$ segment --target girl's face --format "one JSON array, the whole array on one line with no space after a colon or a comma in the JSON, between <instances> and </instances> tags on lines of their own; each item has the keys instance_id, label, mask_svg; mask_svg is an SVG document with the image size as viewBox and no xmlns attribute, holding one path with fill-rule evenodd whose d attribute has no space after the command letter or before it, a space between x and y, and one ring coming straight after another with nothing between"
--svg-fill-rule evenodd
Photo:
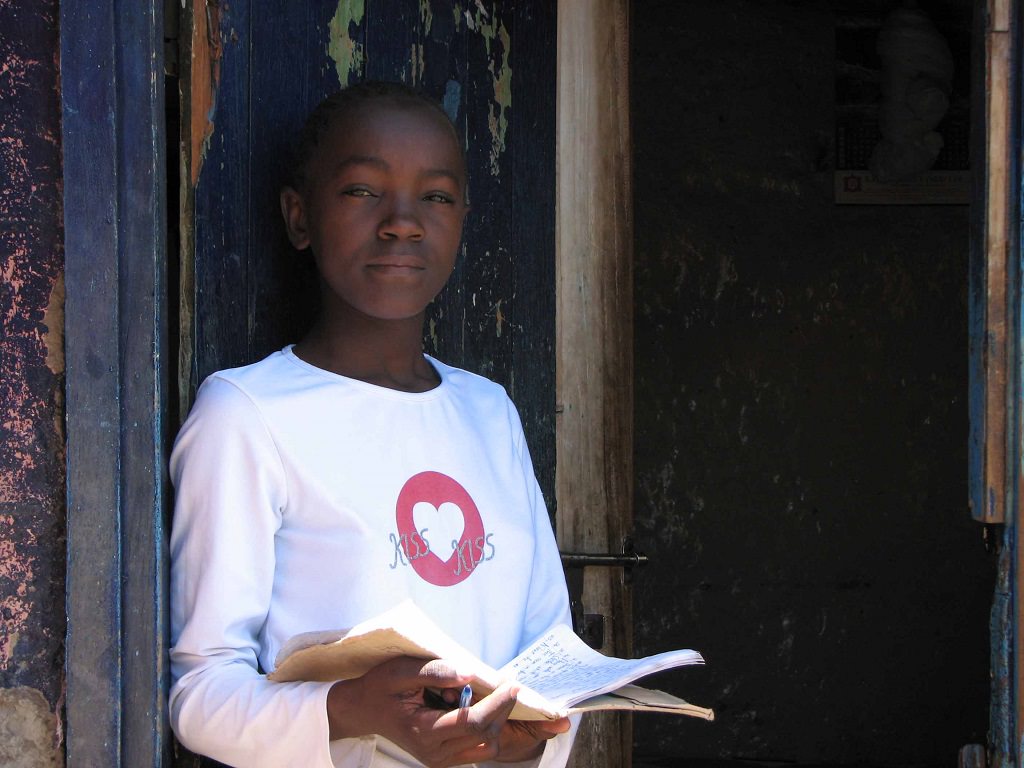
<instances>
[{"instance_id":1,"label":"girl's face","mask_svg":"<svg viewBox=\"0 0 1024 768\"><path fill-rule=\"evenodd\" d=\"M282 207L292 244L300 250L310 246L321 278L325 318L339 318L352 312L377 320L401 320L419 317L451 275L460 241L465 213L465 167L453 130L443 117L424 106L383 100L366 104L329 126L310 162L303 191L287 189L282 193Z\"/></svg>"}]
</instances>

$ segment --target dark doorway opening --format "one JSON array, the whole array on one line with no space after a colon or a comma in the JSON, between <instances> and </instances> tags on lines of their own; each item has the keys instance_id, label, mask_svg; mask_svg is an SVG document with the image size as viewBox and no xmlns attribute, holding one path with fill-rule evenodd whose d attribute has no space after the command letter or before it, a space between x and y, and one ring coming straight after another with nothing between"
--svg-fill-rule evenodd
<instances>
[{"instance_id":1,"label":"dark doorway opening","mask_svg":"<svg viewBox=\"0 0 1024 768\"><path fill-rule=\"evenodd\" d=\"M695 1L634 3L632 19L636 245L636 540L652 561L636 580L636 651L644 654L682 645L701 649L709 667L681 672L678 686L696 702L715 707L718 721L710 726L657 717L635 719L637 765L781 764L954 766L960 746L986 742L989 703L989 616L996 567L983 527L970 517L968 498L968 205L840 205L835 202L837 26L854 14L883 16L896 2ZM970 36L971 2L919 3L940 28Z\"/></svg>"}]
</instances>

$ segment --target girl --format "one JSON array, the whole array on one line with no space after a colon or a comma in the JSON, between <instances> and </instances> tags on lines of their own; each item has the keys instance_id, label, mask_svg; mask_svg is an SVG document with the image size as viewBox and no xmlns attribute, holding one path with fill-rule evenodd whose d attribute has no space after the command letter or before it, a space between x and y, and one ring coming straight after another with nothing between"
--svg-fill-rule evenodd
<instances>
[{"instance_id":1,"label":"girl","mask_svg":"<svg viewBox=\"0 0 1024 768\"><path fill-rule=\"evenodd\" d=\"M294 182L281 192L281 207L290 240L298 250L310 248L321 280L321 313L307 337L253 365L217 373L205 380L171 457L176 506L171 542L172 662L171 724L184 746L235 766L435 766L518 762L547 767L565 765L571 742L570 722L528 723L507 720L517 692L507 685L463 710L430 708L423 693L439 691L447 702L470 678L441 660L430 662L403 657L381 665L361 678L330 683L270 683L265 678L280 647L294 633L354 625L409 597L455 639L495 668L503 665L553 624L570 620L563 572L517 414L501 386L423 355L421 344L425 309L451 275L467 210L465 161L454 129L440 107L402 85L369 82L334 94L313 111L302 136Z\"/></svg>"}]
</instances>

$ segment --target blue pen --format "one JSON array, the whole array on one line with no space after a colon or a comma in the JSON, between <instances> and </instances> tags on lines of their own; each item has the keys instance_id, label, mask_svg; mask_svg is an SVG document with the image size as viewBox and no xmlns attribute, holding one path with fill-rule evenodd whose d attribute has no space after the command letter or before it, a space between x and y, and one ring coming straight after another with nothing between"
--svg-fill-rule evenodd
<instances>
[{"instance_id":1,"label":"blue pen","mask_svg":"<svg viewBox=\"0 0 1024 768\"><path fill-rule=\"evenodd\" d=\"M471 703L473 692L470 684L466 684L462 690L459 700L459 708L462 709L469 707Z\"/></svg>"}]
</instances>

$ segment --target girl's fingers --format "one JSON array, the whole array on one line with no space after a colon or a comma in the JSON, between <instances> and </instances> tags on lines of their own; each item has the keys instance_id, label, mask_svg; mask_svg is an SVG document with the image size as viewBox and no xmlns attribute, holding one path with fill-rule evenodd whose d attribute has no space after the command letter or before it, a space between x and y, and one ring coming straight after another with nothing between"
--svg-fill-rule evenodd
<instances>
[{"instance_id":1,"label":"girl's fingers","mask_svg":"<svg viewBox=\"0 0 1024 768\"><path fill-rule=\"evenodd\" d=\"M506 721L516 702L517 689L508 683L503 683L490 694L479 700L470 707L453 710L447 713L438 721L439 725L445 726L452 725L457 723L481 733L485 732L489 728L496 723L498 728Z\"/></svg>"},{"instance_id":2,"label":"girl's fingers","mask_svg":"<svg viewBox=\"0 0 1024 768\"><path fill-rule=\"evenodd\" d=\"M491 694L485 697L472 706L451 711L438 718L435 724L437 728L445 730L444 740L446 751L458 756L460 760L471 762L489 759L499 753L502 731L515 704L516 689L504 683Z\"/></svg>"},{"instance_id":3,"label":"girl's fingers","mask_svg":"<svg viewBox=\"0 0 1024 768\"><path fill-rule=\"evenodd\" d=\"M571 724L568 718L561 718L561 719L550 721L530 721L531 730L535 731L540 738L551 738L559 734L567 732L571 729Z\"/></svg>"},{"instance_id":4,"label":"girl's fingers","mask_svg":"<svg viewBox=\"0 0 1024 768\"><path fill-rule=\"evenodd\" d=\"M460 672L452 663L442 659L437 659L424 662L420 660L415 660L420 664L417 675L425 687L444 688L460 687L472 679L472 675Z\"/></svg>"},{"instance_id":5,"label":"girl's fingers","mask_svg":"<svg viewBox=\"0 0 1024 768\"><path fill-rule=\"evenodd\" d=\"M460 674L453 664L442 660L433 660L427 661L411 657L398 657L380 665L369 673L379 675L382 683L391 691L404 691L422 688L438 689L453 688L460 688L472 679L472 675Z\"/></svg>"}]
</instances>

